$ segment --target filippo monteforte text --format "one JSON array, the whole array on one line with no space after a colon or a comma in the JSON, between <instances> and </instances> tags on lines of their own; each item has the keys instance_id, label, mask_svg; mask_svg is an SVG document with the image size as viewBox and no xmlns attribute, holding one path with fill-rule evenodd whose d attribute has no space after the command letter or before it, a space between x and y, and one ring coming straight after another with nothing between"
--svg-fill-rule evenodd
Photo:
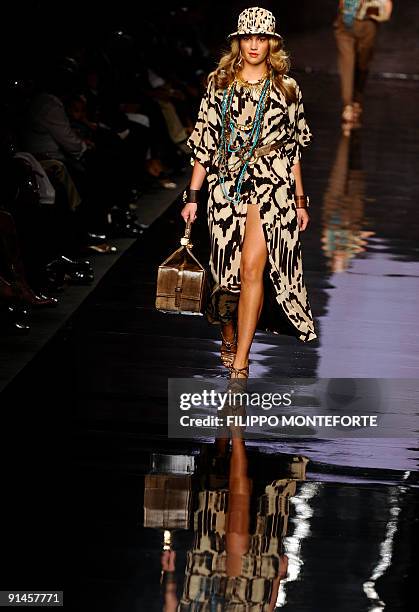
<instances>
[{"instance_id":1,"label":"filippo monteforte text","mask_svg":"<svg viewBox=\"0 0 419 612\"><path fill-rule=\"evenodd\" d=\"M294 415L284 416L286 415L228 415L224 417L218 416L194 417L187 415L183 415L180 419L180 425L183 427L199 427L210 428L226 426L245 427L266 426L273 427L353 427L357 428L374 427L378 427L378 416L362 415L316 415L312 416Z\"/></svg>"}]
</instances>

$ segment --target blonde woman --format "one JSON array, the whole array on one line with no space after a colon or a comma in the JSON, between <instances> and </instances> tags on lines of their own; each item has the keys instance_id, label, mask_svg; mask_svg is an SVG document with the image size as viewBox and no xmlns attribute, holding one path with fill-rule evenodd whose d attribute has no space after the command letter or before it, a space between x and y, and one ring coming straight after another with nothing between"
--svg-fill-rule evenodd
<instances>
[{"instance_id":1,"label":"blonde woman","mask_svg":"<svg viewBox=\"0 0 419 612\"><path fill-rule=\"evenodd\" d=\"M208 179L209 195L207 207L211 246L210 268L213 285L206 311L208 321L221 325L221 359L230 371L230 378L247 378L249 374L249 353L256 328L293 335L305 342L316 338L309 301L304 283L299 232L305 230L309 222L308 199L304 192L300 163L300 147L309 144L311 134L305 119L301 91L296 81L288 76L289 63L279 34L275 32L275 19L271 12L255 7L244 10L239 17L237 30L230 35L230 49L221 57L218 67L209 75L207 90L202 100L196 125L187 143L193 151L191 162L194 166L190 183L184 194L184 206L181 213L184 220L195 221L203 179Z\"/></svg>"}]
</instances>

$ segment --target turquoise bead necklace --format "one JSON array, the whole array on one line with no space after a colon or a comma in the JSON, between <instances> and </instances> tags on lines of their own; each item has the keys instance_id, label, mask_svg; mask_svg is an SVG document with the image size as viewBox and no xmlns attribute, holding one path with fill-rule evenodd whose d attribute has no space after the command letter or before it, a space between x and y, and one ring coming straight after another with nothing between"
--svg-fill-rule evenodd
<instances>
[{"instance_id":1,"label":"turquoise bead necklace","mask_svg":"<svg viewBox=\"0 0 419 612\"><path fill-rule=\"evenodd\" d=\"M224 197L230 202L237 204L241 201L241 189L247 167L259 140L263 122L264 115L270 95L271 79L269 76L263 86L257 105L253 122L248 126L243 126L234 121L231 115L231 106L237 83L236 78L230 86L224 89L221 110L221 133L218 151L218 177ZM225 185L225 181L229 175L229 167L228 159L231 153L237 153L242 163L242 166L235 184L234 196L230 197L227 192ZM243 142L234 148L234 142L238 131L250 132L243 136Z\"/></svg>"},{"instance_id":2,"label":"turquoise bead necklace","mask_svg":"<svg viewBox=\"0 0 419 612\"><path fill-rule=\"evenodd\" d=\"M352 28L358 12L360 4L360 0L343 0L342 18L346 28Z\"/></svg>"}]
</instances>

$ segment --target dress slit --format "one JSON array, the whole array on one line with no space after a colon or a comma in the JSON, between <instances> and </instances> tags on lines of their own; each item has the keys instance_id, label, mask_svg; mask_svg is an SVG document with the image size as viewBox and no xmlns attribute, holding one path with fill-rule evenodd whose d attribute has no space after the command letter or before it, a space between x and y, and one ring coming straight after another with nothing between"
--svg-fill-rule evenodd
<instances>
[{"instance_id":1,"label":"dress slit","mask_svg":"<svg viewBox=\"0 0 419 612\"><path fill-rule=\"evenodd\" d=\"M247 206L259 206L259 219L261 224L267 251L267 259L263 273L264 295L264 300L261 313L256 327L257 331L269 331L276 334L284 334L299 337L301 333L299 329L292 324L279 298L281 294L277 295L274 282L271 277L272 265L270 259L270 244L269 235L260 212L260 204L247 204ZM240 292L234 292L225 287L218 286L213 282L206 310L206 315L209 322L213 324L223 324L237 321L237 311ZM243 248L247 219L247 208L244 216L244 224L240 248L240 259Z\"/></svg>"}]
</instances>

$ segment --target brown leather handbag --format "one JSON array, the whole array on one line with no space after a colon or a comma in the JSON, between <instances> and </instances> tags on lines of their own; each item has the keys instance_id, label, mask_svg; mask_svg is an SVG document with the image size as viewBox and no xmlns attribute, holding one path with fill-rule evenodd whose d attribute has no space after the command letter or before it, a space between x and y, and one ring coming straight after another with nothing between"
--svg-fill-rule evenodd
<instances>
[{"instance_id":1,"label":"brown leather handbag","mask_svg":"<svg viewBox=\"0 0 419 612\"><path fill-rule=\"evenodd\" d=\"M191 314L199 315L203 314L207 289L207 274L204 268L193 254L191 250L193 246L190 241L191 229L191 223L188 219L184 235L180 241L182 246L170 255L158 268L156 298L155 305L158 310L168 313Z\"/></svg>"}]
</instances>

